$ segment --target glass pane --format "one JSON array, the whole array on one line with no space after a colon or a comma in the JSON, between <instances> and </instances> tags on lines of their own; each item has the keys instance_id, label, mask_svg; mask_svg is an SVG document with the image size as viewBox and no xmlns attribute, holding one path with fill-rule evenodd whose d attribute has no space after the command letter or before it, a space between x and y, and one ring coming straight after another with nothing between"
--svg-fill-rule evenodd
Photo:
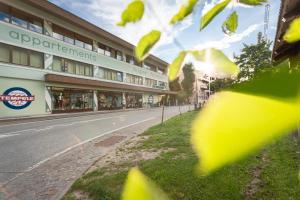
<instances>
[{"instance_id":1,"label":"glass pane","mask_svg":"<svg viewBox=\"0 0 300 200\"><path fill-rule=\"evenodd\" d=\"M62 66L61 68L62 64L61 58L55 57L53 58L53 62L52 69L55 71L62 71Z\"/></svg>"},{"instance_id":2,"label":"glass pane","mask_svg":"<svg viewBox=\"0 0 300 200\"><path fill-rule=\"evenodd\" d=\"M117 74L117 81L123 82L121 81L123 81L122 74L123 73L119 72Z\"/></svg>"},{"instance_id":3,"label":"glass pane","mask_svg":"<svg viewBox=\"0 0 300 200\"><path fill-rule=\"evenodd\" d=\"M80 64L79 71L80 76L81 75L85 75L85 67L81 65Z\"/></svg>"},{"instance_id":4,"label":"glass pane","mask_svg":"<svg viewBox=\"0 0 300 200\"><path fill-rule=\"evenodd\" d=\"M34 52L30 52L30 66L38 68L42 68L43 66L43 55L42 53Z\"/></svg>"},{"instance_id":5,"label":"glass pane","mask_svg":"<svg viewBox=\"0 0 300 200\"><path fill-rule=\"evenodd\" d=\"M33 24L29 23L29 30L42 34L43 32L43 28L40 26Z\"/></svg>"},{"instance_id":6,"label":"glass pane","mask_svg":"<svg viewBox=\"0 0 300 200\"><path fill-rule=\"evenodd\" d=\"M98 53L103 54L105 53L104 50L105 49L98 48L97 51Z\"/></svg>"},{"instance_id":7,"label":"glass pane","mask_svg":"<svg viewBox=\"0 0 300 200\"><path fill-rule=\"evenodd\" d=\"M0 62L10 62L10 53L8 45L5 45L0 43Z\"/></svg>"},{"instance_id":8,"label":"glass pane","mask_svg":"<svg viewBox=\"0 0 300 200\"><path fill-rule=\"evenodd\" d=\"M22 27L27 29L27 26L28 22L24 20L17 18L13 16L12 17L12 24Z\"/></svg>"},{"instance_id":9,"label":"glass pane","mask_svg":"<svg viewBox=\"0 0 300 200\"><path fill-rule=\"evenodd\" d=\"M89 66L85 66L85 75L88 76L92 76L92 70L90 69L93 69Z\"/></svg>"},{"instance_id":10,"label":"glass pane","mask_svg":"<svg viewBox=\"0 0 300 200\"><path fill-rule=\"evenodd\" d=\"M53 37L60 40L63 40L63 35L62 35L58 33L53 32Z\"/></svg>"},{"instance_id":11,"label":"glass pane","mask_svg":"<svg viewBox=\"0 0 300 200\"><path fill-rule=\"evenodd\" d=\"M14 48L12 52L12 61L14 64L27 65L28 65L28 56L26 51L24 50L19 49L15 48Z\"/></svg>"},{"instance_id":12,"label":"glass pane","mask_svg":"<svg viewBox=\"0 0 300 200\"><path fill-rule=\"evenodd\" d=\"M3 21L10 23L9 22L10 15L6 13L2 12L0 12L0 20Z\"/></svg>"},{"instance_id":13,"label":"glass pane","mask_svg":"<svg viewBox=\"0 0 300 200\"><path fill-rule=\"evenodd\" d=\"M64 42L71 44L74 44L74 39L70 38L66 36L64 36Z\"/></svg>"},{"instance_id":14,"label":"glass pane","mask_svg":"<svg viewBox=\"0 0 300 200\"><path fill-rule=\"evenodd\" d=\"M66 62L67 67L68 66L67 68L67 72L73 74L75 74L76 70L75 67L75 63L69 60L67 61Z\"/></svg>"},{"instance_id":15,"label":"glass pane","mask_svg":"<svg viewBox=\"0 0 300 200\"><path fill-rule=\"evenodd\" d=\"M84 48L90 50L92 50L92 45L90 44L84 43Z\"/></svg>"},{"instance_id":16,"label":"glass pane","mask_svg":"<svg viewBox=\"0 0 300 200\"><path fill-rule=\"evenodd\" d=\"M84 47L84 43L82 41L76 40L75 41L75 45L83 48Z\"/></svg>"},{"instance_id":17,"label":"glass pane","mask_svg":"<svg viewBox=\"0 0 300 200\"><path fill-rule=\"evenodd\" d=\"M104 50L106 51L103 53L107 56L111 56L111 52L109 51Z\"/></svg>"}]
</instances>

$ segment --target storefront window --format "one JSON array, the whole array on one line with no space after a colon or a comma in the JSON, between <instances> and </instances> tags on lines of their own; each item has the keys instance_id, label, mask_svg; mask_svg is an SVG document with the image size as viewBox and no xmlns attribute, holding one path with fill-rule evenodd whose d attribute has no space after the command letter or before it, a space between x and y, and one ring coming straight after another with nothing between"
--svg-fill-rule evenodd
<instances>
[{"instance_id":1,"label":"storefront window","mask_svg":"<svg viewBox=\"0 0 300 200\"><path fill-rule=\"evenodd\" d=\"M143 101L142 94L127 93L126 96L126 108L141 108L143 104Z\"/></svg>"},{"instance_id":2,"label":"storefront window","mask_svg":"<svg viewBox=\"0 0 300 200\"><path fill-rule=\"evenodd\" d=\"M99 110L112 110L119 109L123 108L122 101L122 93L112 92L102 92L102 91L98 93L98 104Z\"/></svg>"},{"instance_id":3,"label":"storefront window","mask_svg":"<svg viewBox=\"0 0 300 200\"><path fill-rule=\"evenodd\" d=\"M93 92L90 90L73 89L61 88L52 88L52 93L53 107L53 111L69 112L76 111L88 111L93 109Z\"/></svg>"}]
</instances>

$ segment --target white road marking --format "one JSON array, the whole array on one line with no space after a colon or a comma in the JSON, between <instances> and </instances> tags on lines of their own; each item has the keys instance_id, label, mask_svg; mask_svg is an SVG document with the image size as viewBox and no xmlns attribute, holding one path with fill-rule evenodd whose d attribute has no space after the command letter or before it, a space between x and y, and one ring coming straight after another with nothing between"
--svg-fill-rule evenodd
<instances>
[{"instance_id":1,"label":"white road marking","mask_svg":"<svg viewBox=\"0 0 300 200\"><path fill-rule=\"evenodd\" d=\"M7 186L6 185L14 180L20 176L33 170L43 164L50 160L51 160L78 147L94 140L104 136L112 133L123 129L132 126L148 121L155 119L155 117L151 117L144 120L139 121L125 126L109 131L105 132L102 134L89 139L81 142L69 147L66 149L47 158L37 163L30 167L22 173L21 173L17 175L13 178L0 185L0 188L3 187Z\"/></svg>"},{"instance_id":2,"label":"white road marking","mask_svg":"<svg viewBox=\"0 0 300 200\"><path fill-rule=\"evenodd\" d=\"M20 134L12 134L8 135L6 134L2 134L4 135L0 135L0 139L3 138L15 136Z\"/></svg>"},{"instance_id":3,"label":"white road marking","mask_svg":"<svg viewBox=\"0 0 300 200\"><path fill-rule=\"evenodd\" d=\"M49 130L58 127L66 127L71 126L76 124L87 123L91 122L104 120L108 119L117 118L121 118L128 116L126 115L120 115L122 116L117 116L104 118L100 118L87 120L81 121L72 122L72 123L59 124L48 126L44 128L40 129L35 128L31 129L20 130L18 131L8 132L4 134L7 135L13 134L20 135L15 133L18 133L31 131L34 132L39 132Z\"/></svg>"}]
</instances>

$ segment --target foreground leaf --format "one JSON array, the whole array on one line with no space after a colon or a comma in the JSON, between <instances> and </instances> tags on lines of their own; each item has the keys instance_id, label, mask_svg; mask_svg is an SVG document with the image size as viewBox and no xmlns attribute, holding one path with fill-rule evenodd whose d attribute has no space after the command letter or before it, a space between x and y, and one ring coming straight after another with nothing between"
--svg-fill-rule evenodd
<instances>
[{"instance_id":1,"label":"foreground leaf","mask_svg":"<svg viewBox=\"0 0 300 200\"><path fill-rule=\"evenodd\" d=\"M227 18L222 27L224 33L229 35L236 32L236 30L238 26L238 16L236 11L235 11Z\"/></svg>"},{"instance_id":2,"label":"foreground leaf","mask_svg":"<svg viewBox=\"0 0 300 200\"><path fill-rule=\"evenodd\" d=\"M201 113L193 123L191 141L195 150L201 161L198 169L203 173L209 173L225 165L240 159L246 155L294 129L300 119L299 113L300 109L299 93L300 89L300 77L299 73L289 73L288 67L284 66L277 73L266 73L261 75L257 78L239 85L229 90L215 94Z\"/></svg>"},{"instance_id":3,"label":"foreground leaf","mask_svg":"<svg viewBox=\"0 0 300 200\"><path fill-rule=\"evenodd\" d=\"M230 0L226 0L216 5L203 16L202 16L200 24L200 30L202 30L212 21L215 16L216 16L225 9L227 5L232 1Z\"/></svg>"},{"instance_id":4,"label":"foreground leaf","mask_svg":"<svg viewBox=\"0 0 300 200\"><path fill-rule=\"evenodd\" d=\"M179 21L181 21L187 16L192 13L194 7L198 1L199 0L188 0L187 4L182 5L180 9L172 18L170 22L170 24L175 24Z\"/></svg>"},{"instance_id":5,"label":"foreground leaf","mask_svg":"<svg viewBox=\"0 0 300 200\"><path fill-rule=\"evenodd\" d=\"M190 51L190 52L198 61L205 62L207 66L211 68L211 71L215 72L215 75L220 78L225 78L235 76L237 76L239 72L239 67L233 62L221 51L213 48L197 51Z\"/></svg>"},{"instance_id":6,"label":"foreground leaf","mask_svg":"<svg viewBox=\"0 0 300 200\"><path fill-rule=\"evenodd\" d=\"M161 32L156 30L152 30L152 31L142 37L138 43L135 49L135 55L138 61L142 61L143 60L147 57L149 52L154 45L159 41L161 34Z\"/></svg>"},{"instance_id":7,"label":"foreground leaf","mask_svg":"<svg viewBox=\"0 0 300 200\"><path fill-rule=\"evenodd\" d=\"M285 38L283 39L289 43L293 43L299 41L300 41L300 17L298 17L298 18L292 21L287 32L285 34L283 38Z\"/></svg>"},{"instance_id":8,"label":"foreground leaf","mask_svg":"<svg viewBox=\"0 0 300 200\"><path fill-rule=\"evenodd\" d=\"M121 21L116 24L119 26L124 26L128 23L132 22L136 22L140 20L143 16L144 12L144 3L140 0L136 0L132 2L131 2L123 12L121 17Z\"/></svg>"},{"instance_id":9,"label":"foreground leaf","mask_svg":"<svg viewBox=\"0 0 300 200\"><path fill-rule=\"evenodd\" d=\"M239 4L240 3L248 5L253 5L253 6L257 5L261 5L266 2L268 1L266 0L239 0Z\"/></svg>"},{"instance_id":10,"label":"foreground leaf","mask_svg":"<svg viewBox=\"0 0 300 200\"><path fill-rule=\"evenodd\" d=\"M185 51L183 51L178 54L178 55L169 66L169 74L168 72L169 81L172 81L176 79L179 73L183 63L187 54L187 52Z\"/></svg>"},{"instance_id":11,"label":"foreground leaf","mask_svg":"<svg viewBox=\"0 0 300 200\"><path fill-rule=\"evenodd\" d=\"M122 196L122 200L167 200L168 198L163 192L163 191L158 188L154 183L145 176L136 168L132 168L129 173L126 182Z\"/></svg>"}]
</instances>

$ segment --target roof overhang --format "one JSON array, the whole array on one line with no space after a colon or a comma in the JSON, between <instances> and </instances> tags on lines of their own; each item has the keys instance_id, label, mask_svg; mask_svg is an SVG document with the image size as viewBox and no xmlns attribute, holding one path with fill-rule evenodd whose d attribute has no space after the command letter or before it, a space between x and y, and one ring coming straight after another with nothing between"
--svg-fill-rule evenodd
<instances>
[{"instance_id":1,"label":"roof overhang","mask_svg":"<svg viewBox=\"0 0 300 200\"><path fill-rule=\"evenodd\" d=\"M60 75L54 74L46 74L45 76L45 80L46 82L55 83L65 84L90 87L96 88L107 89L107 90L112 89L123 91L140 92L146 92L160 94L177 94L177 92L166 90L153 89L151 88L143 87L131 85L114 83L96 80L87 79L74 77Z\"/></svg>"}]
</instances>

